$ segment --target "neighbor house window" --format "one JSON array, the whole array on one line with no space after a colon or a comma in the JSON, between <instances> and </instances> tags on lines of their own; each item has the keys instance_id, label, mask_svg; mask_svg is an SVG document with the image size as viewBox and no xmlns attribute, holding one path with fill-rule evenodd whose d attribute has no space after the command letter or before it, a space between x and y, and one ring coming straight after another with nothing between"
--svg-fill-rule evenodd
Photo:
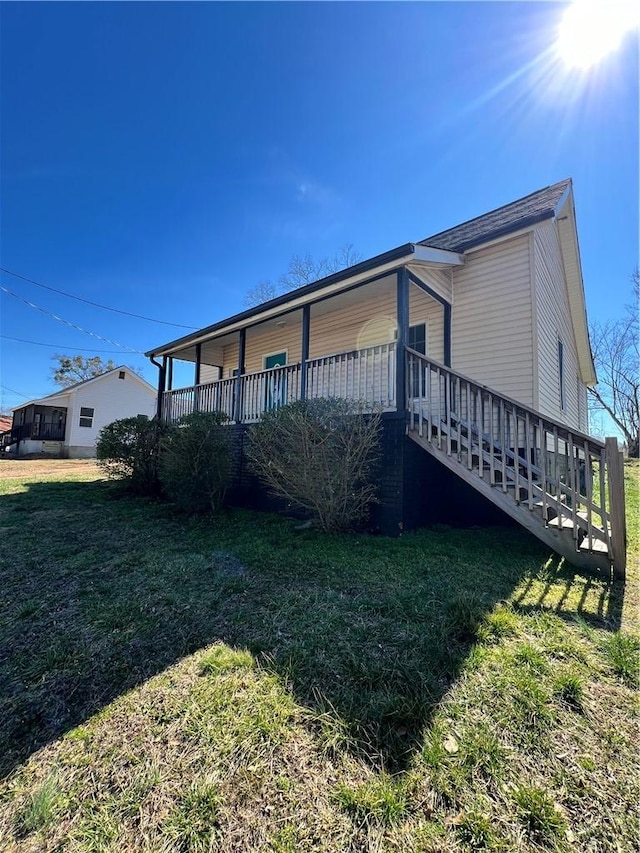
<instances>
[{"instance_id":1,"label":"neighbor house window","mask_svg":"<svg viewBox=\"0 0 640 853\"><path fill-rule=\"evenodd\" d=\"M119 377L117 377L121 380L124 380L125 378L125 371L119 371Z\"/></svg>"},{"instance_id":2,"label":"neighbor house window","mask_svg":"<svg viewBox=\"0 0 640 853\"><path fill-rule=\"evenodd\" d=\"M80 411L79 426L91 428L93 425L94 412L94 408L85 407L81 407Z\"/></svg>"},{"instance_id":3,"label":"neighbor house window","mask_svg":"<svg viewBox=\"0 0 640 853\"><path fill-rule=\"evenodd\" d=\"M565 388L564 365L564 348L562 340L558 338L558 366L559 388L560 406L561 410L565 411Z\"/></svg>"}]
</instances>

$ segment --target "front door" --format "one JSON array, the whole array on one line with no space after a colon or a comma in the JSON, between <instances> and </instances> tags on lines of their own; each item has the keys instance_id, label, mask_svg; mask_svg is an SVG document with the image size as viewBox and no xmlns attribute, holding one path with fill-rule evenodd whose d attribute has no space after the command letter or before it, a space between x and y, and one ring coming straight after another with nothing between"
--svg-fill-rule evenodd
<instances>
[{"instance_id":1,"label":"front door","mask_svg":"<svg viewBox=\"0 0 640 853\"><path fill-rule=\"evenodd\" d=\"M273 372L266 374L265 381L265 410L268 411L272 409L280 407L286 403L287 395L287 379L284 372L274 368L280 368L285 366L287 361L287 352L285 351L264 357L264 369L267 370L273 369Z\"/></svg>"}]
</instances>

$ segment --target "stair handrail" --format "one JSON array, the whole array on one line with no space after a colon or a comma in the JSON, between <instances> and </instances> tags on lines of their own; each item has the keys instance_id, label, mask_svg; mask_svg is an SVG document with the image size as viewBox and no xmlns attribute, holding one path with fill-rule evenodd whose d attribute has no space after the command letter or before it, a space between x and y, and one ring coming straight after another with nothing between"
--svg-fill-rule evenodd
<instances>
[{"instance_id":1,"label":"stair handrail","mask_svg":"<svg viewBox=\"0 0 640 853\"><path fill-rule=\"evenodd\" d=\"M456 442L458 458L462 464L461 448L464 438L467 444L467 469L472 470L474 434L479 477L485 477L485 462L489 465L491 485L496 485L496 455L500 455L502 489L507 492L507 480L510 475L516 503L521 503L520 490L526 490L529 509L534 509L534 495L542 493L543 512L549 507L557 512L558 527L567 523L572 530L577 549L586 538L588 550L594 548L602 537L617 577L624 578L626 559L626 528L622 455L614 437L604 442L569 426L405 345L407 409L413 419L418 416L421 431L424 419L434 427L434 396L437 407L437 447L452 457L452 441ZM420 389L427 389L426 376L444 377L445 382L443 390L438 379L438 393L432 397L430 380L428 395L416 397L412 392L416 363L426 369L424 386L420 375ZM598 504L593 495L594 460L599 468L598 488L600 495ZM416 413L415 401L429 399L429 408L426 417L422 408ZM496 404L498 408L498 430L496 439L495 420ZM542 487L533 479L536 474L542 477ZM594 522L594 515L601 518L601 527ZM491 433L484 434L487 419ZM462 412L466 407L467 421L462 420ZM514 441L513 450L503 441ZM522 449L520 445L521 429L524 436ZM485 421L485 404L490 413ZM461 382L466 386L463 400ZM538 454L540 466L533 460ZM585 512L579 513L579 506L584 506ZM506 465L508 456L513 467ZM565 449L559 452L559 441ZM441 418L444 407L446 421Z\"/></svg>"},{"instance_id":2,"label":"stair handrail","mask_svg":"<svg viewBox=\"0 0 640 853\"><path fill-rule=\"evenodd\" d=\"M408 355L416 356L421 360L427 362L440 370L473 385L478 389L486 392L518 408L523 414L528 413L543 419L554 427L567 432L567 438L569 433L583 441L588 441L601 449L605 449L605 442L590 435L579 431L560 421L554 419L510 397L490 386L486 386L463 373L445 365L432 358L416 351L406 345L405 350Z\"/></svg>"}]
</instances>

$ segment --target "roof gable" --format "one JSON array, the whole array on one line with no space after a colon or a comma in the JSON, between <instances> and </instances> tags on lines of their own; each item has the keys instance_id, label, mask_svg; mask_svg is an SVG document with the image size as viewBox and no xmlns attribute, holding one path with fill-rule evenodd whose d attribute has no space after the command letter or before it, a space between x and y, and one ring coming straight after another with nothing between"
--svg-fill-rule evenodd
<instances>
[{"instance_id":1,"label":"roof gable","mask_svg":"<svg viewBox=\"0 0 640 853\"><path fill-rule=\"evenodd\" d=\"M135 379L144 386L144 389L156 396L156 389L149 383L129 367L125 365L119 365L118 367L94 377L80 381L44 397L31 400L13 409L14 412L34 404L45 405L59 403L70 396L73 396L78 389L83 388L93 383L98 383L117 372L125 370L130 377Z\"/></svg>"},{"instance_id":2,"label":"roof gable","mask_svg":"<svg viewBox=\"0 0 640 853\"><path fill-rule=\"evenodd\" d=\"M534 226L544 221L558 218L560 212L573 211L572 179L565 179L416 243L409 243L278 297L146 352L146 356L172 355L181 350L182 358L190 346L194 351L187 360L195 360L195 344L276 316L317 298L322 293L335 295L342 286L357 286L352 282L361 281L366 277L408 262L428 250L433 250L450 253L452 257L439 259L441 263L455 264L454 254L461 256L466 251ZM578 343L581 371L584 381L590 384L596 380L588 338L585 303L576 233L575 219L573 214L566 226L560 223L560 230L564 264L571 297L571 317Z\"/></svg>"},{"instance_id":3,"label":"roof gable","mask_svg":"<svg viewBox=\"0 0 640 853\"><path fill-rule=\"evenodd\" d=\"M489 241L553 217L571 187L571 179L566 179L452 228L420 241L420 245L460 252Z\"/></svg>"}]
</instances>

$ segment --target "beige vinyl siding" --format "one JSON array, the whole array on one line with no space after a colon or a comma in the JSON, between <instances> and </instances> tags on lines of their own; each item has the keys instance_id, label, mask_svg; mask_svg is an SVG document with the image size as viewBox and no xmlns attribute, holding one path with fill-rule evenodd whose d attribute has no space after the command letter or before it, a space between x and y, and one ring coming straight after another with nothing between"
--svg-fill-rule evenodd
<instances>
[{"instance_id":1,"label":"beige vinyl siding","mask_svg":"<svg viewBox=\"0 0 640 853\"><path fill-rule=\"evenodd\" d=\"M247 330L245 348L245 373L251 373L264 370L264 356L287 351L287 363L294 363L300 361L301 355L301 326L299 322L287 321L287 325L280 327L275 326L274 320ZM224 377L230 377L238 366L239 344L236 342L224 347Z\"/></svg>"},{"instance_id":2,"label":"beige vinyl siding","mask_svg":"<svg viewBox=\"0 0 640 853\"><path fill-rule=\"evenodd\" d=\"M530 253L529 234L520 236L468 254L464 266L455 268L453 272L454 299L452 309L452 367L476 380L528 405L533 405L533 348Z\"/></svg>"},{"instance_id":3,"label":"beige vinyl siding","mask_svg":"<svg viewBox=\"0 0 640 853\"><path fill-rule=\"evenodd\" d=\"M334 305L321 303L321 309L329 308L330 310L317 316L312 306L311 313L310 344L309 354L312 359L325 355L362 348L393 341L395 337L396 323L396 298L395 281L384 286L376 285L361 288L357 293L359 298L353 304L341 305L341 300L336 299Z\"/></svg>"},{"instance_id":4,"label":"beige vinyl siding","mask_svg":"<svg viewBox=\"0 0 640 853\"><path fill-rule=\"evenodd\" d=\"M409 264L408 267L414 275L415 275L431 288L435 292L449 302L452 302L452 275L450 269L441 269L426 267L423 265Z\"/></svg>"},{"instance_id":5,"label":"beige vinyl siding","mask_svg":"<svg viewBox=\"0 0 640 853\"><path fill-rule=\"evenodd\" d=\"M582 412L587 409L584 400L579 403L578 367L577 350L573 329L560 247L555 224L551 222L539 226L534 233L535 286L537 318L538 384L539 391L537 407L540 411L577 429L585 429L587 416ZM564 366L564 390L565 406L563 411L560 405L560 384L558 358L558 339L563 342Z\"/></svg>"},{"instance_id":6,"label":"beige vinyl siding","mask_svg":"<svg viewBox=\"0 0 640 853\"><path fill-rule=\"evenodd\" d=\"M219 368L216 366L202 364L200 370L200 383L203 384L219 380Z\"/></svg>"},{"instance_id":7,"label":"beige vinyl siding","mask_svg":"<svg viewBox=\"0 0 640 853\"><path fill-rule=\"evenodd\" d=\"M396 339L397 315L395 283L374 296L363 294L363 298L344 311L336 310L316 318L312 314L310 338L310 358L391 342ZM410 325L426 322L429 353L434 359L441 360L443 356L443 307L413 284L409 290Z\"/></svg>"},{"instance_id":8,"label":"beige vinyl siding","mask_svg":"<svg viewBox=\"0 0 640 853\"><path fill-rule=\"evenodd\" d=\"M410 326L426 323L427 345L427 356L439 362L444 362L444 306L422 291L413 284L410 288Z\"/></svg>"},{"instance_id":9,"label":"beige vinyl siding","mask_svg":"<svg viewBox=\"0 0 640 853\"><path fill-rule=\"evenodd\" d=\"M309 355L311 359L395 341L396 332L396 294L395 279L358 288L350 294L325 301L311 308ZM286 350L289 364L301 361L301 321L296 318L283 327L276 327L273 320L247 330L245 357L245 369L247 373L263 370L265 356ZM436 360L443 359L443 307L415 286L410 286L410 324L427 323L428 354ZM231 376L238 363L238 342L224 347L224 377Z\"/></svg>"}]
</instances>

